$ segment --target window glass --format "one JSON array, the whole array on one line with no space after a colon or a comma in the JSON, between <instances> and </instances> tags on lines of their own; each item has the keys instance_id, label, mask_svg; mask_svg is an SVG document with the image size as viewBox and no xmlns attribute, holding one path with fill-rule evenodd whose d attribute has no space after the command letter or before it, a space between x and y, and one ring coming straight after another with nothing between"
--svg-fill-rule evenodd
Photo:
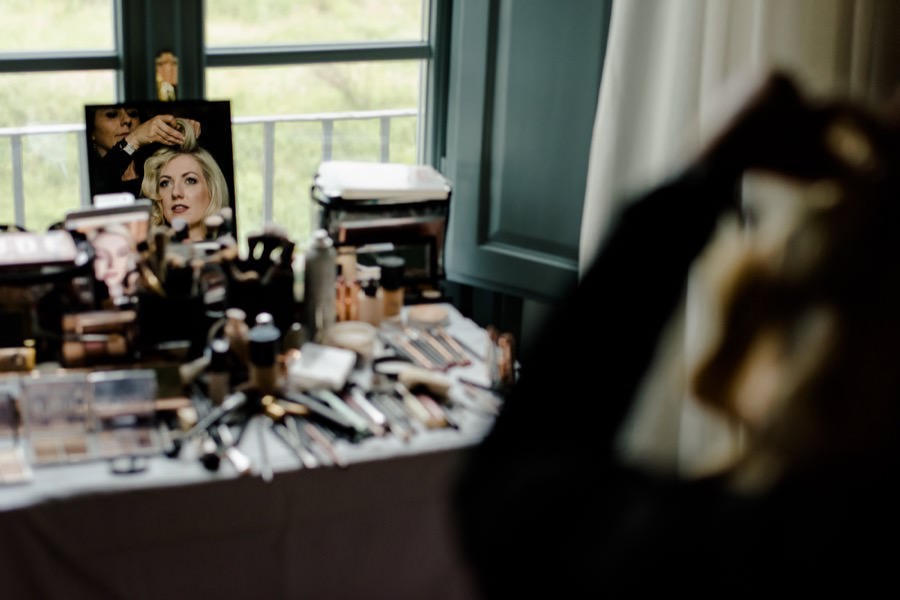
<instances>
[{"instance_id":1,"label":"window glass","mask_svg":"<svg viewBox=\"0 0 900 600\"><path fill-rule=\"evenodd\" d=\"M25 220L30 230L41 231L62 220L66 212L78 208L81 204L81 182L78 162L83 143L80 136L71 134L47 134L29 137L23 145L23 164L24 168L23 181L26 199L25 208Z\"/></svg>"},{"instance_id":2,"label":"window glass","mask_svg":"<svg viewBox=\"0 0 900 600\"><path fill-rule=\"evenodd\" d=\"M95 50L114 50L113 0L18 0L3 0L0 4L0 52L40 51L90 49Z\"/></svg>"},{"instance_id":3,"label":"window glass","mask_svg":"<svg viewBox=\"0 0 900 600\"><path fill-rule=\"evenodd\" d=\"M81 200L79 153L83 148L84 104L113 102L115 95L115 74L111 71L87 71L85 72L0 74L0 183L0 223L10 224L14 222L14 176L20 176L24 194L25 224L28 229L39 231L62 219L64 212L79 207ZM18 174L13 173L14 158L19 151L22 168Z\"/></svg>"},{"instance_id":4,"label":"window glass","mask_svg":"<svg viewBox=\"0 0 900 600\"><path fill-rule=\"evenodd\" d=\"M232 108L236 190L239 228L244 232L262 228L264 182L263 161L265 154L265 121L273 122L273 220L301 238L306 237L314 225L315 207L310 198L309 190L317 165L330 153L331 159L403 162L414 163L417 159L417 132L421 61L379 61L368 63L332 63L302 66L207 69L207 97L212 100L230 99Z\"/></svg>"},{"instance_id":5,"label":"window glass","mask_svg":"<svg viewBox=\"0 0 900 600\"><path fill-rule=\"evenodd\" d=\"M205 40L209 47L230 46L387 41L419 41L424 40L425 4L424 0L332 0L317 2L297 2L293 0L267 0L263 2L249 2L245 0L205 0Z\"/></svg>"},{"instance_id":6,"label":"window glass","mask_svg":"<svg viewBox=\"0 0 900 600\"><path fill-rule=\"evenodd\" d=\"M24 125L70 123L84 124L84 104L115 102L116 93L116 80L114 71L86 71L25 73L0 73L0 127L16 127Z\"/></svg>"},{"instance_id":7,"label":"window glass","mask_svg":"<svg viewBox=\"0 0 900 600\"><path fill-rule=\"evenodd\" d=\"M83 142L77 133L42 133L22 136L17 143L21 145L22 169L20 175L25 199L24 206L25 227L33 231L44 231L51 225L62 220L65 212L79 207L81 203L79 157ZM0 189L0 224L15 224L13 180L13 143L0 127L0 179L4 184Z\"/></svg>"}]
</instances>

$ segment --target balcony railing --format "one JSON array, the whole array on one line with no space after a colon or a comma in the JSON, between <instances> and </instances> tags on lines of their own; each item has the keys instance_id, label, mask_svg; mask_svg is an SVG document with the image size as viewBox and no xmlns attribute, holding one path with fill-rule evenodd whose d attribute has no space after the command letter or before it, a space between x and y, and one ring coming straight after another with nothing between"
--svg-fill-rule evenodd
<instances>
[{"instance_id":1,"label":"balcony railing","mask_svg":"<svg viewBox=\"0 0 900 600\"><path fill-rule=\"evenodd\" d=\"M416 117L418 113L416 109L396 109L352 112L242 117L232 117L233 133L238 128L259 125L263 125L262 190L261 222L266 223L273 221L275 169L275 135L277 126L287 123L319 123L321 135L321 160L331 160L333 156L335 123L345 121L378 120L379 160L386 163L391 158L391 124L394 119ZM24 182L23 142L33 136L58 135L75 136L78 155L79 188L80 204L84 208L91 205L88 170L85 124L61 124L4 128L0 128L0 140L5 139L9 140L11 182L0 181L0 185L11 185L14 224L27 228L25 208L27 199ZM239 165L235 164L235 171L239 170ZM4 190L0 198L7 194Z\"/></svg>"}]
</instances>

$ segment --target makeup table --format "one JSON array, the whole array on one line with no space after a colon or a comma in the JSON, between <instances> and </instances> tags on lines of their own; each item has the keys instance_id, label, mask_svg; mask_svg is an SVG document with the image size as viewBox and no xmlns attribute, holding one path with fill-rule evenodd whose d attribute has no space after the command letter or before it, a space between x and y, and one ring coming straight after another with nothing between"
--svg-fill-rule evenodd
<instances>
[{"instance_id":1,"label":"makeup table","mask_svg":"<svg viewBox=\"0 0 900 600\"><path fill-rule=\"evenodd\" d=\"M122 598L131 600L164 598L461 599L474 598L471 579L457 548L451 517L451 490L464 452L483 437L494 420L489 411L477 410L460 380L485 380L485 364L478 362L450 369L452 384L448 397L461 401L451 412L458 428L419 429L407 442L393 436L367 438L361 442L337 441L336 450L347 465L303 468L296 455L276 439L259 415L250 423L239 447L258 465L251 476L241 476L225 461L217 472L206 471L196 458L152 456L145 471L131 474L112 474L109 461L35 467L29 483L0 486L0 582L3 598ZM485 331L450 307L451 318L447 330L471 349L485 348Z\"/></svg>"}]
</instances>

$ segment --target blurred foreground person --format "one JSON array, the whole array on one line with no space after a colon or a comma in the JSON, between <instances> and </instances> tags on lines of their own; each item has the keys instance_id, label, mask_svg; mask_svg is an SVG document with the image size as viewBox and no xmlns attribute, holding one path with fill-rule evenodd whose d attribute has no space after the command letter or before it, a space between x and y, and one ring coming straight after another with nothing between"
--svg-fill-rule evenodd
<instances>
[{"instance_id":1,"label":"blurred foreground person","mask_svg":"<svg viewBox=\"0 0 900 600\"><path fill-rule=\"evenodd\" d=\"M657 592L722 597L851 592L856 597L895 586L895 543L900 531L900 298L900 131L894 114L844 102L818 102L804 97L788 77L776 73L750 87L714 137L683 172L643 194L620 213L574 296L551 316L543 334L523 362L521 375L488 437L473 450L460 478L456 498L462 546L486 598L540 597L555 598L622 597ZM714 471L689 477L630 461L618 441L671 320L683 305L687 276L697 264L713 292L705 349L684 375L689 389L671 389L672 396L688 395L727 418L741 433L740 453ZM738 193L743 175L764 172L803 190L794 202L752 214L743 209Z\"/></svg>"}]
</instances>

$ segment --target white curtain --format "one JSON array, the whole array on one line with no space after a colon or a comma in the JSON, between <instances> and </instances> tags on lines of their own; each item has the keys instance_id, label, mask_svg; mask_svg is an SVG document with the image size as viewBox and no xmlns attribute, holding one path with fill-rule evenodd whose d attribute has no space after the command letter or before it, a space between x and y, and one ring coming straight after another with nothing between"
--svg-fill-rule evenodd
<instances>
[{"instance_id":1,"label":"white curtain","mask_svg":"<svg viewBox=\"0 0 900 600\"><path fill-rule=\"evenodd\" d=\"M613 0L609 40L593 134L580 241L580 265L583 273L603 236L611 215L630 194L665 176L708 129L718 95L727 81L748 69L784 68L792 73L802 88L812 94L837 94L875 101L885 100L900 83L900 3L895 0ZM728 452L737 444L735 433L688 402L677 406L644 399L631 441L653 459L672 455L673 444L683 466L717 446ZM692 297L687 304L681 343L690 351L690 334L702 311ZM681 414L678 430L661 431L655 426Z\"/></svg>"}]
</instances>

